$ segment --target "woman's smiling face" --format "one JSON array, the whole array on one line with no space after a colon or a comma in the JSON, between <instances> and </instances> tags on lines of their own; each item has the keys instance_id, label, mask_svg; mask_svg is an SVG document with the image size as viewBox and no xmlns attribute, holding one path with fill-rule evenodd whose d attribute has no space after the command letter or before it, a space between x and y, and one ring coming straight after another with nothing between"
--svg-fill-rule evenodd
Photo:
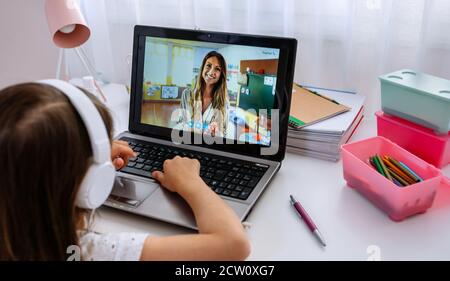
<instances>
[{"instance_id":1,"label":"woman's smiling face","mask_svg":"<svg viewBox=\"0 0 450 281\"><path fill-rule=\"evenodd\" d=\"M222 67L217 57L209 57L205 63L203 71L202 76L207 86L208 85L213 85L219 81L221 74Z\"/></svg>"}]
</instances>

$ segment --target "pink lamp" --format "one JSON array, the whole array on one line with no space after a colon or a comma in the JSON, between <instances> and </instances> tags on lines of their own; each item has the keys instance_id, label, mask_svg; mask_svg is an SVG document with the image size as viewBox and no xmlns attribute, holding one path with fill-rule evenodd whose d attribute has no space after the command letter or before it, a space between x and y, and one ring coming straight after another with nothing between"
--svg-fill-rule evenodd
<instances>
[{"instance_id":1,"label":"pink lamp","mask_svg":"<svg viewBox=\"0 0 450 281\"><path fill-rule=\"evenodd\" d=\"M49 28L55 44L56 45L61 48L74 48L80 46L88 40L90 36L90 29L89 29L77 3L75 0L46 0L45 7Z\"/></svg>"},{"instance_id":2,"label":"pink lamp","mask_svg":"<svg viewBox=\"0 0 450 281\"><path fill-rule=\"evenodd\" d=\"M63 59L65 56L64 49L75 48L75 51L84 66L88 72L94 79L93 81L97 89L101 95L104 101L107 101L101 89L96 82L96 72L93 68L86 54L80 45L84 44L89 38L91 33L81 12L77 0L45 0L45 10L49 29L55 45L61 48L57 70L57 78L61 79L61 67ZM68 72L66 62L66 73Z\"/></svg>"}]
</instances>

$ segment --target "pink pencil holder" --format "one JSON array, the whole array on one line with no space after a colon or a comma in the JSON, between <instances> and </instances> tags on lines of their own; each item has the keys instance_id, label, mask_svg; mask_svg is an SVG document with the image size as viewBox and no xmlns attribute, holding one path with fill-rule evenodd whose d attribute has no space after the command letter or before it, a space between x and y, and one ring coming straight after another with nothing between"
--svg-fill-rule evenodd
<instances>
[{"instance_id":1,"label":"pink pencil holder","mask_svg":"<svg viewBox=\"0 0 450 281\"><path fill-rule=\"evenodd\" d=\"M430 129L398 117L386 114L380 111L376 113L378 135L389 139L429 163L434 165L440 169L450 163L450 132L446 135L439 135Z\"/></svg>"},{"instance_id":2,"label":"pink pencil holder","mask_svg":"<svg viewBox=\"0 0 450 281\"><path fill-rule=\"evenodd\" d=\"M436 195L438 187L442 184L450 187L450 180L442 175L441 171L387 139L383 137L376 137L345 145L342 146L343 171L345 180L347 181L348 186L355 189L367 198L382 210L386 212L391 219L395 221L401 221L410 216L426 212L432 205ZM379 173L368 163L368 159L376 154L381 155L388 155L405 164L425 180L424 181L405 187L399 187Z\"/></svg>"}]
</instances>

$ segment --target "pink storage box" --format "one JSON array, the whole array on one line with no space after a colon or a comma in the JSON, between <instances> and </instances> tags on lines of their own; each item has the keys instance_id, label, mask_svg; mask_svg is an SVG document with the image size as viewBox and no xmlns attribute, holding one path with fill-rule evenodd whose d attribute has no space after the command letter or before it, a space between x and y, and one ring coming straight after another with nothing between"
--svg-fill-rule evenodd
<instances>
[{"instance_id":1,"label":"pink storage box","mask_svg":"<svg viewBox=\"0 0 450 281\"><path fill-rule=\"evenodd\" d=\"M426 210L432 206L438 188L442 183L450 187L450 180L441 174L440 170L407 151L384 137L376 137L370 139L345 145L342 146L342 153L344 177L350 187L354 188L388 214L391 219L395 221L401 221L410 216L417 214L426 212ZM387 179L379 173L368 163L368 158L376 154L383 155L389 155L395 159L404 163L425 180L416 184L405 187L399 187Z\"/></svg>"},{"instance_id":2,"label":"pink storage box","mask_svg":"<svg viewBox=\"0 0 450 281\"><path fill-rule=\"evenodd\" d=\"M389 139L417 156L439 168L443 167L450 163L450 132L446 135L437 135L432 130L398 117L386 114L380 111L376 113L377 119L378 135Z\"/></svg>"}]
</instances>

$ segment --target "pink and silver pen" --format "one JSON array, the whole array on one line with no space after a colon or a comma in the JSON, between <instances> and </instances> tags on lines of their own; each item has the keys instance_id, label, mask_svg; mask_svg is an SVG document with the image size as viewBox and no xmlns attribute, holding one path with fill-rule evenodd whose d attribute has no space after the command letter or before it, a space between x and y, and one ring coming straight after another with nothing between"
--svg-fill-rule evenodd
<instances>
[{"instance_id":1,"label":"pink and silver pen","mask_svg":"<svg viewBox=\"0 0 450 281\"><path fill-rule=\"evenodd\" d=\"M301 206L300 202L295 199L292 195L290 195L291 203L295 208L301 217L305 222L310 230L317 238L324 247L326 246L325 240L324 239L318 229L310 217L307 213L305 209Z\"/></svg>"}]
</instances>

